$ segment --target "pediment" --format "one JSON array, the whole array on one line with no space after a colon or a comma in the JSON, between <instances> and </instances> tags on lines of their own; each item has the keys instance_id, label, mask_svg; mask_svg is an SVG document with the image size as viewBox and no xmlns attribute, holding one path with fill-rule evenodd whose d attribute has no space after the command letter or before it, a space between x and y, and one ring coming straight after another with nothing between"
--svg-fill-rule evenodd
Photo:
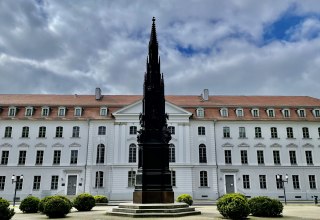
<instances>
[{"instance_id":1,"label":"pediment","mask_svg":"<svg viewBox=\"0 0 320 220\"><path fill-rule=\"evenodd\" d=\"M261 143L259 143L254 146L256 147L265 147L267 146Z\"/></svg>"},{"instance_id":2,"label":"pediment","mask_svg":"<svg viewBox=\"0 0 320 220\"><path fill-rule=\"evenodd\" d=\"M51 146L53 147L62 147L65 146L60 143L56 143Z\"/></svg>"},{"instance_id":3,"label":"pediment","mask_svg":"<svg viewBox=\"0 0 320 220\"><path fill-rule=\"evenodd\" d=\"M42 143L39 143L34 146L36 147L45 147L48 146Z\"/></svg>"},{"instance_id":4,"label":"pediment","mask_svg":"<svg viewBox=\"0 0 320 220\"><path fill-rule=\"evenodd\" d=\"M242 143L237 146L239 147L249 147L249 145L245 143Z\"/></svg>"},{"instance_id":5,"label":"pediment","mask_svg":"<svg viewBox=\"0 0 320 220\"><path fill-rule=\"evenodd\" d=\"M3 143L5 144L1 144L0 147L12 147L12 145L8 143Z\"/></svg>"},{"instance_id":6,"label":"pediment","mask_svg":"<svg viewBox=\"0 0 320 220\"><path fill-rule=\"evenodd\" d=\"M232 147L234 146L230 143L226 143L221 146L223 147Z\"/></svg>"},{"instance_id":7,"label":"pediment","mask_svg":"<svg viewBox=\"0 0 320 220\"><path fill-rule=\"evenodd\" d=\"M29 145L25 143L22 143L17 146L19 147L29 147Z\"/></svg>"},{"instance_id":8,"label":"pediment","mask_svg":"<svg viewBox=\"0 0 320 220\"><path fill-rule=\"evenodd\" d=\"M81 147L81 145L77 143L73 142L75 143L70 144L69 147Z\"/></svg>"},{"instance_id":9,"label":"pediment","mask_svg":"<svg viewBox=\"0 0 320 220\"><path fill-rule=\"evenodd\" d=\"M299 146L293 143L291 143L286 146L288 147L293 147L297 148Z\"/></svg>"},{"instance_id":10,"label":"pediment","mask_svg":"<svg viewBox=\"0 0 320 220\"><path fill-rule=\"evenodd\" d=\"M270 145L270 147L279 147L277 148L281 147L281 145L277 143L273 143L275 144Z\"/></svg>"},{"instance_id":11,"label":"pediment","mask_svg":"<svg viewBox=\"0 0 320 220\"><path fill-rule=\"evenodd\" d=\"M307 143L302 146L303 147L313 147L315 146L309 143Z\"/></svg>"}]
</instances>

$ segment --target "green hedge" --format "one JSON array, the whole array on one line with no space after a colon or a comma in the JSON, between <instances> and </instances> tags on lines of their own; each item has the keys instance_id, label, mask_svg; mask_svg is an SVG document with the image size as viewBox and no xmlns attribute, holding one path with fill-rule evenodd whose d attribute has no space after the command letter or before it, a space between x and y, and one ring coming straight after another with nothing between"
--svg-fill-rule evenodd
<instances>
[{"instance_id":1,"label":"green hedge","mask_svg":"<svg viewBox=\"0 0 320 220\"><path fill-rule=\"evenodd\" d=\"M65 200L68 203L69 207L69 211L71 210L73 205L72 206L72 202L66 197L61 195L56 195L52 196L47 196L40 200L39 204L38 209L40 212L44 212L44 206L46 202L52 198L54 198L58 197Z\"/></svg>"},{"instance_id":2,"label":"green hedge","mask_svg":"<svg viewBox=\"0 0 320 220\"><path fill-rule=\"evenodd\" d=\"M79 194L74 200L73 202L73 206L79 211L90 211L95 205L95 200L93 196L87 193L82 193L84 194Z\"/></svg>"},{"instance_id":3,"label":"green hedge","mask_svg":"<svg viewBox=\"0 0 320 220\"><path fill-rule=\"evenodd\" d=\"M10 205L8 201L0 197L0 219L3 220L10 220L14 214L15 214L14 209L10 209L9 207Z\"/></svg>"},{"instance_id":4,"label":"green hedge","mask_svg":"<svg viewBox=\"0 0 320 220\"><path fill-rule=\"evenodd\" d=\"M96 195L94 196L95 202L96 203L108 203L108 198L106 196L102 195Z\"/></svg>"},{"instance_id":5,"label":"green hedge","mask_svg":"<svg viewBox=\"0 0 320 220\"><path fill-rule=\"evenodd\" d=\"M182 194L178 196L176 200L178 202L183 202L191 206L193 203L193 199L191 195L187 194Z\"/></svg>"},{"instance_id":6,"label":"green hedge","mask_svg":"<svg viewBox=\"0 0 320 220\"><path fill-rule=\"evenodd\" d=\"M266 217L277 217L282 216L283 206L283 205L279 200L270 198L266 196L257 196L259 197L254 197L249 200L248 202L250 210L250 212L253 216Z\"/></svg>"},{"instance_id":7,"label":"green hedge","mask_svg":"<svg viewBox=\"0 0 320 220\"><path fill-rule=\"evenodd\" d=\"M36 197L32 196L29 196L27 197L21 201L19 208L22 212L27 213L36 213L38 212L39 202L40 204L40 199Z\"/></svg>"},{"instance_id":8,"label":"green hedge","mask_svg":"<svg viewBox=\"0 0 320 220\"><path fill-rule=\"evenodd\" d=\"M50 218L62 218L66 216L70 211L70 205L67 200L62 198L58 196L51 196L44 204L44 208L43 213L47 215Z\"/></svg>"},{"instance_id":9,"label":"green hedge","mask_svg":"<svg viewBox=\"0 0 320 220\"><path fill-rule=\"evenodd\" d=\"M247 217L249 215L250 211L247 198L242 194L237 193L233 193L231 194L227 194L218 199L217 206L217 208L221 215L225 217L225 218L236 219L243 219Z\"/></svg>"}]
</instances>

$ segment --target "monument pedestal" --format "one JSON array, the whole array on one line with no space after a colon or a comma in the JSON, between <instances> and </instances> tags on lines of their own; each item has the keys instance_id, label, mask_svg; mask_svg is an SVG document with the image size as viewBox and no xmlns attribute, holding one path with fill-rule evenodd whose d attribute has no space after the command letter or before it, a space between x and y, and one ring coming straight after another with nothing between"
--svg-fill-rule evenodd
<instances>
[{"instance_id":1,"label":"monument pedestal","mask_svg":"<svg viewBox=\"0 0 320 220\"><path fill-rule=\"evenodd\" d=\"M174 203L174 192L170 191L137 191L133 192L133 203L143 204L150 203Z\"/></svg>"}]
</instances>

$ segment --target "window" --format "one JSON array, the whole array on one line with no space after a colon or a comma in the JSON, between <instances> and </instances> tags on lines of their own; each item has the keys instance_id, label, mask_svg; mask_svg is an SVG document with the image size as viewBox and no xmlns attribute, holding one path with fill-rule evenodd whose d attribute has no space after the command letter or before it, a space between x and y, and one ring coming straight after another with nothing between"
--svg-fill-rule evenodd
<instances>
[{"instance_id":1,"label":"window","mask_svg":"<svg viewBox=\"0 0 320 220\"><path fill-rule=\"evenodd\" d=\"M200 144L199 147L199 163L207 163L206 148L207 147L203 144Z\"/></svg>"},{"instance_id":2,"label":"window","mask_svg":"<svg viewBox=\"0 0 320 220\"><path fill-rule=\"evenodd\" d=\"M131 170L131 171L128 172L128 187L134 187L135 185L136 172Z\"/></svg>"},{"instance_id":3,"label":"window","mask_svg":"<svg viewBox=\"0 0 320 220\"><path fill-rule=\"evenodd\" d=\"M230 138L230 128L228 127L223 127L223 137L226 138Z\"/></svg>"},{"instance_id":4,"label":"window","mask_svg":"<svg viewBox=\"0 0 320 220\"><path fill-rule=\"evenodd\" d=\"M129 131L130 135L136 135L137 133L137 127L135 126L130 126L130 133Z\"/></svg>"},{"instance_id":5,"label":"window","mask_svg":"<svg viewBox=\"0 0 320 220\"><path fill-rule=\"evenodd\" d=\"M0 176L0 188L1 192L3 189L4 191L5 185L6 176Z\"/></svg>"},{"instance_id":6,"label":"window","mask_svg":"<svg viewBox=\"0 0 320 220\"><path fill-rule=\"evenodd\" d=\"M17 108L15 107L9 107L8 114L9 117L15 117L16 116Z\"/></svg>"},{"instance_id":7,"label":"window","mask_svg":"<svg viewBox=\"0 0 320 220\"><path fill-rule=\"evenodd\" d=\"M266 175L259 175L260 189L266 189L267 188L266 181Z\"/></svg>"},{"instance_id":8,"label":"window","mask_svg":"<svg viewBox=\"0 0 320 220\"><path fill-rule=\"evenodd\" d=\"M306 114L304 109L301 109L297 110L297 112L299 117L306 117Z\"/></svg>"},{"instance_id":9,"label":"window","mask_svg":"<svg viewBox=\"0 0 320 220\"><path fill-rule=\"evenodd\" d=\"M43 161L44 151L42 150L38 150L36 153L36 163L34 164L38 165L42 165Z\"/></svg>"},{"instance_id":10,"label":"window","mask_svg":"<svg viewBox=\"0 0 320 220\"><path fill-rule=\"evenodd\" d=\"M318 127L318 135L320 139L320 127Z\"/></svg>"},{"instance_id":11,"label":"window","mask_svg":"<svg viewBox=\"0 0 320 220\"><path fill-rule=\"evenodd\" d=\"M25 112L25 116L29 117L33 115L33 107L26 107Z\"/></svg>"},{"instance_id":12,"label":"window","mask_svg":"<svg viewBox=\"0 0 320 220\"><path fill-rule=\"evenodd\" d=\"M267 113L268 117L275 117L275 113L274 109L267 109Z\"/></svg>"},{"instance_id":13,"label":"window","mask_svg":"<svg viewBox=\"0 0 320 220\"><path fill-rule=\"evenodd\" d=\"M80 133L80 127L78 126L74 126L72 132L72 137L74 138L78 138Z\"/></svg>"},{"instance_id":14,"label":"window","mask_svg":"<svg viewBox=\"0 0 320 220\"><path fill-rule=\"evenodd\" d=\"M100 116L107 116L107 114L108 112L106 107L102 107L101 109L100 107Z\"/></svg>"},{"instance_id":15,"label":"window","mask_svg":"<svg viewBox=\"0 0 320 220\"><path fill-rule=\"evenodd\" d=\"M288 109L283 109L282 111L283 117L287 118L290 117L290 110Z\"/></svg>"},{"instance_id":16,"label":"window","mask_svg":"<svg viewBox=\"0 0 320 220\"><path fill-rule=\"evenodd\" d=\"M175 134L175 127L173 126L169 126L168 128L169 132L173 135Z\"/></svg>"},{"instance_id":17,"label":"window","mask_svg":"<svg viewBox=\"0 0 320 220\"><path fill-rule=\"evenodd\" d=\"M78 150L71 150L70 160L70 164L77 164L78 156Z\"/></svg>"},{"instance_id":18,"label":"window","mask_svg":"<svg viewBox=\"0 0 320 220\"><path fill-rule=\"evenodd\" d=\"M62 138L63 136L63 127L59 126L57 127L56 128L56 133L55 137L58 138Z\"/></svg>"},{"instance_id":19,"label":"window","mask_svg":"<svg viewBox=\"0 0 320 220\"><path fill-rule=\"evenodd\" d=\"M279 179L277 178L277 174L275 178L276 178L276 183L277 189L283 189L283 184L284 184L282 180L282 175L279 175Z\"/></svg>"},{"instance_id":20,"label":"window","mask_svg":"<svg viewBox=\"0 0 320 220\"><path fill-rule=\"evenodd\" d=\"M244 164L248 164L248 161L247 150L241 150L241 163Z\"/></svg>"},{"instance_id":21,"label":"window","mask_svg":"<svg viewBox=\"0 0 320 220\"><path fill-rule=\"evenodd\" d=\"M95 188L102 188L103 186L104 172L102 171L98 171L96 172L95 183Z\"/></svg>"},{"instance_id":22,"label":"window","mask_svg":"<svg viewBox=\"0 0 320 220\"><path fill-rule=\"evenodd\" d=\"M25 126L22 128L22 136L20 137L24 138L28 138L29 136L29 127Z\"/></svg>"},{"instance_id":23,"label":"window","mask_svg":"<svg viewBox=\"0 0 320 220\"><path fill-rule=\"evenodd\" d=\"M312 151L305 151L307 165L313 165Z\"/></svg>"},{"instance_id":24,"label":"window","mask_svg":"<svg viewBox=\"0 0 320 220\"><path fill-rule=\"evenodd\" d=\"M245 127L239 127L239 138L246 138L246 136Z\"/></svg>"},{"instance_id":25,"label":"window","mask_svg":"<svg viewBox=\"0 0 320 220\"><path fill-rule=\"evenodd\" d=\"M99 144L97 147L97 152L96 163L98 164L102 164L104 163L105 153L105 148L104 144Z\"/></svg>"},{"instance_id":26,"label":"window","mask_svg":"<svg viewBox=\"0 0 320 220\"><path fill-rule=\"evenodd\" d=\"M42 107L41 112L41 116L45 116L43 117L49 116L50 108L48 107Z\"/></svg>"},{"instance_id":27,"label":"window","mask_svg":"<svg viewBox=\"0 0 320 220\"><path fill-rule=\"evenodd\" d=\"M59 107L58 110L58 116L59 116L62 117L60 116L65 116L66 110L66 108L64 107Z\"/></svg>"},{"instance_id":28,"label":"window","mask_svg":"<svg viewBox=\"0 0 320 220\"><path fill-rule=\"evenodd\" d=\"M129 163L135 163L136 161L136 159L137 149L135 144L130 144L129 149Z\"/></svg>"},{"instance_id":29,"label":"window","mask_svg":"<svg viewBox=\"0 0 320 220\"><path fill-rule=\"evenodd\" d=\"M1 165L7 165L8 163L9 155L9 151L2 151L1 160Z\"/></svg>"},{"instance_id":30,"label":"window","mask_svg":"<svg viewBox=\"0 0 320 220\"><path fill-rule=\"evenodd\" d=\"M261 127L255 127L255 138L262 138L262 136Z\"/></svg>"},{"instance_id":31,"label":"window","mask_svg":"<svg viewBox=\"0 0 320 220\"><path fill-rule=\"evenodd\" d=\"M296 152L294 151L289 151L289 153L290 161L291 165L296 165L297 164L296 157Z\"/></svg>"},{"instance_id":32,"label":"window","mask_svg":"<svg viewBox=\"0 0 320 220\"><path fill-rule=\"evenodd\" d=\"M292 175L293 188L296 189L300 189L299 178L299 176L297 175Z\"/></svg>"},{"instance_id":33,"label":"window","mask_svg":"<svg viewBox=\"0 0 320 220\"><path fill-rule=\"evenodd\" d=\"M251 112L253 117L259 117L259 109L252 109Z\"/></svg>"},{"instance_id":34,"label":"window","mask_svg":"<svg viewBox=\"0 0 320 220\"><path fill-rule=\"evenodd\" d=\"M172 170L171 171L171 184L172 186L176 186L176 171Z\"/></svg>"},{"instance_id":35,"label":"window","mask_svg":"<svg viewBox=\"0 0 320 220\"><path fill-rule=\"evenodd\" d=\"M244 116L243 111L243 109L239 108L240 109L236 109L236 113L237 117L243 117Z\"/></svg>"},{"instance_id":36,"label":"window","mask_svg":"<svg viewBox=\"0 0 320 220\"><path fill-rule=\"evenodd\" d=\"M205 135L205 127L198 127L198 135Z\"/></svg>"},{"instance_id":37,"label":"window","mask_svg":"<svg viewBox=\"0 0 320 220\"><path fill-rule=\"evenodd\" d=\"M307 127L303 127L302 130L303 134L303 138L308 138L306 139L310 138L309 133L309 129Z\"/></svg>"},{"instance_id":38,"label":"window","mask_svg":"<svg viewBox=\"0 0 320 220\"><path fill-rule=\"evenodd\" d=\"M309 183L310 189L316 189L316 184L315 175L309 175L308 179L309 177Z\"/></svg>"},{"instance_id":39,"label":"window","mask_svg":"<svg viewBox=\"0 0 320 220\"><path fill-rule=\"evenodd\" d=\"M169 162L174 163L175 161L175 145L174 144L170 144L169 147Z\"/></svg>"},{"instance_id":40,"label":"window","mask_svg":"<svg viewBox=\"0 0 320 220\"><path fill-rule=\"evenodd\" d=\"M7 138L11 138L12 134L12 127L11 126L7 126L6 128L5 126L5 132L4 137Z\"/></svg>"},{"instance_id":41,"label":"window","mask_svg":"<svg viewBox=\"0 0 320 220\"><path fill-rule=\"evenodd\" d=\"M220 115L223 117L228 117L228 109L227 108L223 108L221 109L220 110Z\"/></svg>"},{"instance_id":42,"label":"window","mask_svg":"<svg viewBox=\"0 0 320 220\"><path fill-rule=\"evenodd\" d=\"M61 154L61 150L54 150L53 160L53 164L55 165L59 165L60 164Z\"/></svg>"},{"instance_id":43,"label":"window","mask_svg":"<svg viewBox=\"0 0 320 220\"><path fill-rule=\"evenodd\" d=\"M314 109L313 112L314 117L320 117L320 109Z\"/></svg>"},{"instance_id":44,"label":"window","mask_svg":"<svg viewBox=\"0 0 320 220\"><path fill-rule=\"evenodd\" d=\"M16 176L16 189L20 191L21 189L22 191L23 183L23 178L20 177L22 176Z\"/></svg>"},{"instance_id":45,"label":"window","mask_svg":"<svg viewBox=\"0 0 320 220\"><path fill-rule=\"evenodd\" d=\"M34 176L33 185L33 190L40 190L41 176Z\"/></svg>"},{"instance_id":46,"label":"window","mask_svg":"<svg viewBox=\"0 0 320 220\"><path fill-rule=\"evenodd\" d=\"M46 136L46 127L45 126L41 126L40 128L39 126L39 133L38 137L41 138L45 138Z\"/></svg>"},{"instance_id":47,"label":"window","mask_svg":"<svg viewBox=\"0 0 320 220\"><path fill-rule=\"evenodd\" d=\"M250 189L250 182L249 175L243 175L243 188L246 189Z\"/></svg>"},{"instance_id":48,"label":"window","mask_svg":"<svg viewBox=\"0 0 320 220\"><path fill-rule=\"evenodd\" d=\"M26 159L26 151L22 150L24 151L19 151L18 165L25 165Z\"/></svg>"},{"instance_id":49,"label":"window","mask_svg":"<svg viewBox=\"0 0 320 220\"><path fill-rule=\"evenodd\" d=\"M98 129L98 135L106 135L106 126L99 126Z\"/></svg>"},{"instance_id":50,"label":"window","mask_svg":"<svg viewBox=\"0 0 320 220\"><path fill-rule=\"evenodd\" d=\"M205 115L204 110L203 108L198 108L196 111L197 117L201 118L204 117L204 113Z\"/></svg>"},{"instance_id":51,"label":"window","mask_svg":"<svg viewBox=\"0 0 320 220\"><path fill-rule=\"evenodd\" d=\"M80 117L82 114L82 108L80 107L76 107L74 110L74 116Z\"/></svg>"},{"instance_id":52,"label":"window","mask_svg":"<svg viewBox=\"0 0 320 220\"><path fill-rule=\"evenodd\" d=\"M53 177L52 175L51 182L51 190L57 190L58 188L58 184L59 176L55 175Z\"/></svg>"},{"instance_id":53,"label":"window","mask_svg":"<svg viewBox=\"0 0 320 220\"><path fill-rule=\"evenodd\" d=\"M277 128L275 127L271 127L271 138L278 138Z\"/></svg>"},{"instance_id":54,"label":"window","mask_svg":"<svg viewBox=\"0 0 320 220\"><path fill-rule=\"evenodd\" d=\"M208 187L208 186L207 171L200 171L200 187Z\"/></svg>"},{"instance_id":55,"label":"window","mask_svg":"<svg viewBox=\"0 0 320 220\"><path fill-rule=\"evenodd\" d=\"M288 127L286 128L287 132L287 138L294 138L293 132L293 128L292 127Z\"/></svg>"},{"instance_id":56,"label":"window","mask_svg":"<svg viewBox=\"0 0 320 220\"><path fill-rule=\"evenodd\" d=\"M225 157L225 164L232 164L232 159L231 150L226 150L224 151Z\"/></svg>"},{"instance_id":57,"label":"window","mask_svg":"<svg viewBox=\"0 0 320 220\"><path fill-rule=\"evenodd\" d=\"M257 150L257 160L258 164L264 164L264 152L261 150Z\"/></svg>"},{"instance_id":58,"label":"window","mask_svg":"<svg viewBox=\"0 0 320 220\"><path fill-rule=\"evenodd\" d=\"M274 164L276 165L280 165L281 164L280 155L280 151L276 150L273 151L273 156Z\"/></svg>"}]
</instances>

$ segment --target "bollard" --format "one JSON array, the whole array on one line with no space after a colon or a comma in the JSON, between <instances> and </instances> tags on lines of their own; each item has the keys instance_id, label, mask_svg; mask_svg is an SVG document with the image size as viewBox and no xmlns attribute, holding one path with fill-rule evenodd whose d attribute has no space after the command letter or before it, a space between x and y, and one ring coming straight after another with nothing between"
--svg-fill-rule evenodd
<instances>
[{"instance_id":1,"label":"bollard","mask_svg":"<svg viewBox=\"0 0 320 220\"><path fill-rule=\"evenodd\" d=\"M314 203L317 204L318 204L318 196L314 196Z\"/></svg>"}]
</instances>

